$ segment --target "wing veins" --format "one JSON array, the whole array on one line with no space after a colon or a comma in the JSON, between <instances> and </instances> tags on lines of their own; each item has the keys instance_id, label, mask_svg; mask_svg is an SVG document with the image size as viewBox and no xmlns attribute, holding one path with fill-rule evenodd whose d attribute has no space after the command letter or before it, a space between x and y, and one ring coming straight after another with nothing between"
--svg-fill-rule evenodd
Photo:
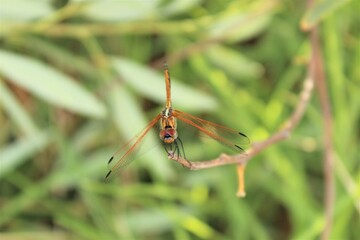
<instances>
[{"instance_id":1,"label":"wing veins","mask_svg":"<svg viewBox=\"0 0 360 240\"><path fill-rule=\"evenodd\" d=\"M243 133L240 132L228 127L212 122L202 119L187 113L178 110L174 110L174 115L179 118L179 116L182 116L183 118L187 118L192 121L195 125L201 125L205 126L202 128L207 129L207 125L215 128L220 132L221 132L225 135L231 135L236 138L240 140L240 144L249 144L250 142L249 138Z\"/></svg>"},{"instance_id":2,"label":"wing veins","mask_svg":"<svg viewBox=\"0 0 360 240\"><path fill-rule=\"evenodd\" d=\"M191 120L196 121L205 126L207 125L215 127L215 128L224 132L228 134L233 134L239 136L239 135L245 138L247 143L251 142L250 141L248 137L245 134L228 127L212 122L202 119L192 115L185 112L179 111L180 110L175 110L176 117L183 115L185 119L186 118L193 119Z\"/></svg>"},{"instance_id":3,"label":"wing veins","mask_svg":"<svg viewBox=\"0 0 360 240\"><path fill-rule=\"evenodd\" d=\"M188 124L193 126L201 131L207 135L215 140L219 141L219 142L224 144L234 149L234 146L236 149L236 144L233 143L224 138L219 135L215 134L203 127L202 127L195 123L191 120L184 117L180 115L175 116L182 121Z\"/></svg>"},{"instance_id":4,"label":"wing veins","mask_svg":"<svg viewBox=\"0 0 360 240\"><path fill-rule=\"evenodd\" d=\"M122 156L121 158L117 160L117 162L111 169L106 177L107 177L111 174L110 173L121 166L121 164L124 164L124 167L127 163L123 160L126 159L128 156L129 158L129 153L133 152L135 149L144 138L147 132L158 122L161 117L161 114L159 114L152 120L151 120L149 124L137 135L129 141L122 147L110 158L109 162L110 164L111 160L114 160L114 156L115 156L125 149L136 139L137 139Z\"/></svg>"},{"instance_id":5,"label":"wing veins","mask_svg":"<svg viewBox=\"0 0 360 240\"><path fill-rule=\"evenodd\" d=\"M244 151L245 150L238 145L240 143L241 145L246 144L250 142L249 138L244 134L233 129L223 126L219 124L204 120L187 113L178 110L174 110L174 116L180 120L188 124L193 126L215 140L233 149ZM226 137L229 137L238 139L238 142L233 142L226 139ZM219 132L219 134L213 133L210 128L213 127Z\"/></svg>"}]
</instances>

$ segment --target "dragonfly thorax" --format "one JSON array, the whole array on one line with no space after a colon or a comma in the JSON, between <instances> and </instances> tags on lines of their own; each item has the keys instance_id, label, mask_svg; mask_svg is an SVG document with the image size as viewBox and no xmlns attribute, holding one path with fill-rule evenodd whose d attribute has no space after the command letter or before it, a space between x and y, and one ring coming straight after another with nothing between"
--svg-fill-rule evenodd
<instances>
[{"instance_id":1,"label":"dragonfly thorax","mask_svg":"<svg viewBox=\"0 0 360 240\"><path fill-rule=\"evenodd\" d=\"M161 113L163 118L167 118L172 116L173 115L173 111L172 107L165 107Z\"/></svg>"}]
</instances>

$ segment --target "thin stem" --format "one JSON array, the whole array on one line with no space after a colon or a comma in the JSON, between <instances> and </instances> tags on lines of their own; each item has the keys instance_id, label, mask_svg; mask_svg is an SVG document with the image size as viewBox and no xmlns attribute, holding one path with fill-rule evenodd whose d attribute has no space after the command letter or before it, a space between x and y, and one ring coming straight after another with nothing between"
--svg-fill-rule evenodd
<instances>
[{"instance_id":1,"label":"thin stem","mask_svg":"<svg viewBox=\"0 0 360 240\"><path fill-rule=\"evenodd\" d=\"M323 138L325 154L324 159L324 194L325 216L325 226L321 238L324 240L329 239L330 234L332 225L334 203L335 199L335 192L333 168L334 162L332 142L332 117L331 110L327 88L325 76L323 68L323 62L321 54L320 42L317 28L314 28L311 32L311 41L313 52L313 64L312 73L316 83L319 95L324 126L323 133Z\"/></svg>"},{"instance_id":2,"label":"thin stem","mask_svg":"<svg viewBox=\"0 0 360 240\"><path fill-rule=\"evenodd\" d=\"M332 116L329 98L327 90L326 79L324 71L323 62L321 51L319 35L317 26L315 26L311 29L310 36L312 51L312 58L310 68L310 74L315 80L319 96L321 107L324 126L323 133L324 151L325 151L323 164L324 178L324 196L325 218L325 225L321 237L322 240L326 240L330 238L331 228L332 228L334 204L335 200L334 164L334 161L332 141ZM314 4L314 0L308 0L307 3L308 9Z\"/></svg>"}]
</instances>

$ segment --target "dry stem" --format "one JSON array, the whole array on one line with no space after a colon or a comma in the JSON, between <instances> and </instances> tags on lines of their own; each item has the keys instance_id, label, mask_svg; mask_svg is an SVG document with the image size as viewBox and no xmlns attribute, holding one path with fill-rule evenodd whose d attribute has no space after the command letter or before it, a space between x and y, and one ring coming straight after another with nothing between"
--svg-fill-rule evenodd
<instances>
[{"instance_id":1,"label":"dry stem","mask_svg":"<svg viewBox=\"0 0 360 240\"><path fill-rule=\"evenodd\" d=\"M323 163L324 165L324 195L325 217L325 226L321 238L324 240L329 239L332 225L333 211L334 204L335 198L335 191L333 171L334 159L333 155L332 142L332 118L330 105L329 98L327 92L327 88L325 76L323 68L323 60L322 60L320 44L317 27L311 31L311 40L313 51L313 55L312 59L313 63L312 74L314 78L316 83L320 101L321 107L324 126L323 133L323 138L325 154Z\"/></svg>"}]
</instances>

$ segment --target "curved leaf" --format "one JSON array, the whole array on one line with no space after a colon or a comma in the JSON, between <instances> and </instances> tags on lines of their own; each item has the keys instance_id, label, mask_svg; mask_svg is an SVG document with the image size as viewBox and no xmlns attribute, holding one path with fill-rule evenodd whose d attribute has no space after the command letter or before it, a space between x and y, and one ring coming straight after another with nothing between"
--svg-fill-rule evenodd
<instances>
[{"instance_id":1,"label":"curved leaf","mask_svg":"<svg viewBox=\"0 0 360 240\"><path fill-rule=\"evenodd\" d=\"M46 16L46 15L50 14L53 10L51 6L51 0L1 0L0 9L0 21L11 21L22 22L35 19Z\"/></svg>"},{"instance_id":2,"label":"curved leaf","mask_svg":"<svg viewBox=\"0 0 360 240\"><path fill-rule=\"evenodd\" d=\"M29 136L37 133L39 130L34 122L26 111L16 98L12 93L6 86L7 85L3 84L1 77L0 80L0 101L3 105L5 111L7 112L9 116L25 134L25 135Z\"/></svg>"},{"instance_id":3,"label":"curved leaf","mask_svg":"<svg viewBox=\"0 0 360 240\"><path fill-rule=\"evenodd\" d=\"M206 53L205 53L211 62L228 72L235 78L259 78L263 74L264 70L262 66L258 63L249 59L240 52L220 45L215 45L210 47Z\"/></svg>"},{"instance_id":4,"label":"curved leaf","mask_svg":"<svg viewBox=\"0 0 360 240\"><path fill-rule=\"evenodd\" d=\"M100 1L89 1L88 5L84 10L83 14L90 18L95 20L106 21L126 21L141 20L150 18L156 15L156 10L160 1L158 0L145 1L141 0L125 0L119 1L105 0Z\"/></svg>"},{"instance_id":5,"label":"curved leaf","mask_svg":"<svg viewBox=\"0 0 360 240\"><path fill-rule=\"evenodd\" d=\"M62 107L70 111L83 115L101 118L106 115L106 110L103 104L91 93L85 89L68 76L41 62L31 58L6 51L0 50L0 73L8 78L8 80L26 89L49 103Z\"/></svg>"},{"instance_id":6,"label":"curved leaf","mask_svg":"<svg viewBox=\"0 0 360 240\"><path fill-rule=\"evenodd\" d=\"M193 8L197 6L203 2L203 0L177 0L173 1L169 1L162 9L161 8L162 16L169 16L181 14L191 10Z\"/></svg>"},{"instance_id":7,"label":"curved leaf","mask_svg":"<svg viewBox=\"0 0 360 240\"><path fill-rule=\"evenodd\" d=\"M225 39L230 42L238 42L246 40L251 38L263 31L270 23L272 15L272 10L269 10L263 14L258 16L254 16L250 14L240 14L227 16L221 19L214 24L209 27L209 34L211 38L218 38Z\"/></svg>"},{"instance_id":8,"label":"curved leaf","mask_svg":"<svg viewBox=\"0 0 360 240\"><path fill-rule=\"evenodd\" d=\"M51 143L51 138L45 130L41 132L37 132L32 135L25 138L20 139L0 149L0 179L6 172L10 171L27 160L32 159L28 157L33 155L47 147L47 145Z\"/></svg>"},{"instance_id":9,"label":"curved leaf","mask_svg":"<svg viewBox=\"0 0 360 240\"><path fill-rule=\"evenodd\" d=\"M349 2L349 0L328 0L324 1L321 1L310 8L309 8L301 21L301 28L304 30L309 30L317 24L317 23L330 14L340 7Z\"/></svg>"}]
</instances>

